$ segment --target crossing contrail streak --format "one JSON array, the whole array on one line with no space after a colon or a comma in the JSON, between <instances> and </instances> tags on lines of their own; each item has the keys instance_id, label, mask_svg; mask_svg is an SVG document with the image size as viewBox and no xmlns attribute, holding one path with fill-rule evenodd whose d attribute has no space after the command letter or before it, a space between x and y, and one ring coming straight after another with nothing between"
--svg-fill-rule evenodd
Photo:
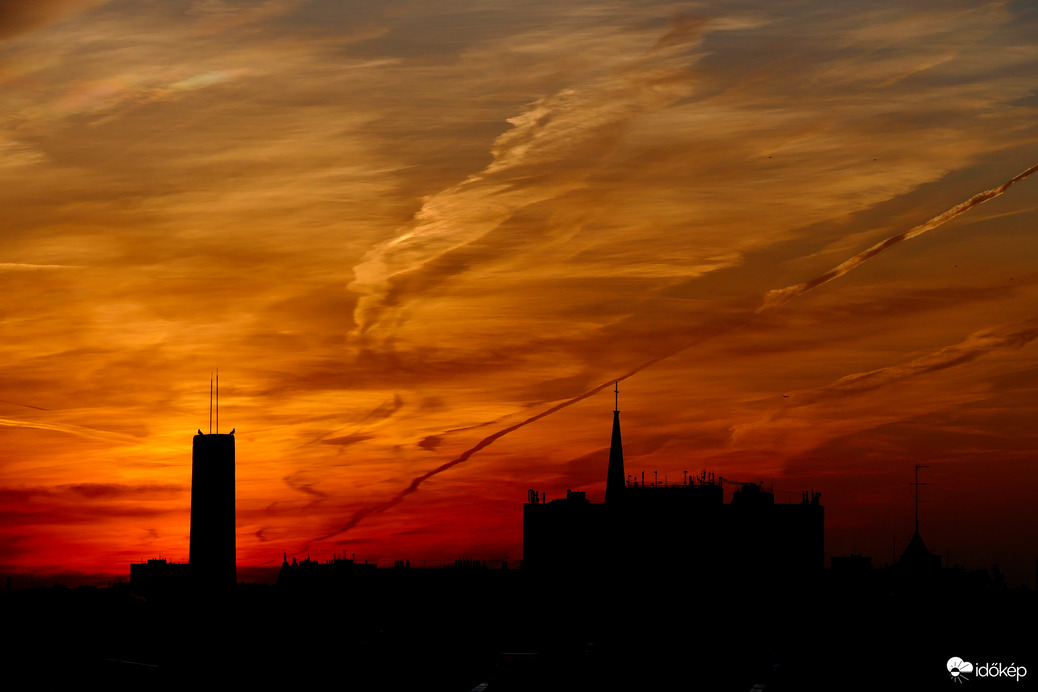
<instances>
[{"instance_id":1,"label":"crossing contrail streak","mask_svg":"<svg viewBox=\"0 0 1038 692\"><path fill-rule=\"evenodd\" d=\"M369 515L381 513L394 507L415 491L428 479L466 461L473 455L508 434L592 396L606 388L631 377L646 368L689 348L695 342L691 342L671 352L646 361L619 377L610 380L573 398L566 400L522 421L500 430L484 438L455 458L413 479L409 485L389 500L357 510L347 522L333 531L313 540L327 540L348 531Z\"/></svg>"},{"instance_id":2,"label":"crossing contrail streak","mask_svg":"<svg viewBox=\"0 0 1038 692\"><path fill-rule=\"evenodd\" d=\"M809 281L770 291L765 296L764 301L757 311L758 313L781 305L793 298L797 297L846 274L890 247L908 239L916 237L936 228L968 211L978 205L1004 194L1013 184L1023 180L1038 170L1038 163L1003 184L977 194L922 224L902 233L890 237L845 261L836 267Z\"/></svg>"},{"instance_id":3,"label":"crossing contrail streak","mask_svg":"<svg viewBox=\"0 0 1038 692\"><path fill-rule=\"evenodd\" d=\"M508 434L592 396L617 382L625 380L647 368L682 352L710 337L702 336L662 355L647 360L621 376L610 380L577 396L566 400L522 421L500 430L484 438L455 458L414 478L407 487L388 500L356 510L348 522L313 540L328 540L349 531L368 516L384 512L398 505L409 495L417 491L424 482L437 475L467 461L470 457ZM807 282L768 292L762 305L757 309L756 313L779 306L847 273L893 245L935 229L980 204L1003 194L1015 183L1023 180L1038 170L1037 163L1000 186L979 193L922 224L900 234L891 237L852 257L833 269ZM725 330L718 331L713 336L750 322L746 320Z\"/></svg>"},{"instance_id":4,"label":"crossing contrail streak","mask_svg":"<svg viewBox=\"0 0 1038 692\"><path fill-rule=\"evenodd\" d=\"M133 442L137 439L130 435L70 424L41 422L4 418L0 418L0 427L17 427L56 431L89 438L117 442Z\"/></svg>"}]
</instances>

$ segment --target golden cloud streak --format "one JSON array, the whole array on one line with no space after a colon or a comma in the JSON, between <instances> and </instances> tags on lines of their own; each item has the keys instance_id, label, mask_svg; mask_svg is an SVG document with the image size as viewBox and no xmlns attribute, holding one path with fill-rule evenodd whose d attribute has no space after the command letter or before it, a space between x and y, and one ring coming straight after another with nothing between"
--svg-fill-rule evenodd
<instances>
[{"instance_id":1,"label":"golden cloud streak","mask_svg":"<svg viewBox=\"0 0 1038 692\"><path fill-rule=\"evenodd\" d=\"M809 281L770 291L765 296L764 301L756 312L760 312L780 306L792 298L803 295L826 283L841 277L892 246L935 229L963 214L978 205L1002 195L1015 183L1023 180L1038 170L1038 163L999 186L984 191L932 218L926 222L902 233L892 236L847 260L836 267Z\"/></svg>"},{"instance_id":2,"label":"golden cloud streak","mask_svg":"<svg viewBox=\"0 0 1038 692\"><path fill-rule=\"evenodd\" d=\"M4 418L0 418L0 426L28 428L55 431L94 439L117 442L137 442L133 436L69 424L57 424Z\"/></svg>"}]
</instances>

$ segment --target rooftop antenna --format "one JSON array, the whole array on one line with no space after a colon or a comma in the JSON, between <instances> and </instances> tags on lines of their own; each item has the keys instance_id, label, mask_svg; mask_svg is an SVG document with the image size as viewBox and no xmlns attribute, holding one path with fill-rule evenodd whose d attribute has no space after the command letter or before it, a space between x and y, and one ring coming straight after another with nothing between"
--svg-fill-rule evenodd
<instances>
[{"instance_id":1,"label":"rooftop antenna","mask_svg":"<svg viewBox=\"0 0 1038 692\"><path fill-rule=\"evenodd\" d=\"M918 472L920 468L929 468L929 466L923 465L915 465L915 481L913 484L915 487L915 533L919 534L919 486L927 484L918 482Z\"/></svg>"},{"instance_id":2,"label":"rooftop antenna","mask_svg":"<svg viewBox=\"0 0 1038 692\"><path fill-rule=\"evenodd\" d=\"M212 434L213 407L213 376L211 371L211 379L210 402L210 408L209 429L209 433Z\"/></svg>"}]
</instances>

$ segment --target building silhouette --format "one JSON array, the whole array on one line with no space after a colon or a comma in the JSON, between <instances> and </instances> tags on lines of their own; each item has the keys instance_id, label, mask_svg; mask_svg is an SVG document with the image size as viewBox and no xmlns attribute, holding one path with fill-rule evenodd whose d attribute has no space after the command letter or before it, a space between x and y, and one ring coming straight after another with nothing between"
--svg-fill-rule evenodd
<instances>
[{"instance_id":1,"label":"building silhouette","mask_svg":"<svg viewBox=\"0 0 1038 692\"><path fill-rule=\"evenodd\" d=\"M193 439L191 506L189 562L193 581L201 587L213 587L236 583L235 502L235 439L233 434L203 434L199 432Z\"/></svg>"},{"instance_id":2,"label":"building silhouette","mask_svg":"<svg viewBox=\"0 0 1038 692\"><path fill-rule=\"evenodd\" d=\"M908 545L895 566L904 573L914 575L924 575L935 572L941 568L941 560L940 555L932 554L926 546L920 534L919 525L919 494L920 486L928 484L919 481L919 470L929 466L916 464L915 469L915 479L912 484L915 488L915 528L914 533Z\"/></svg>"},{"instance_id":3,"label":"building silhouette","mask_svg":"<svg viewBox=\"0 0 1038 692\"><path fill-rule=\"evenodd\" d=\"M192 588L200 592L213 591L234 585L236 581L235 456L235 437L231 434L203 434L200 430L193 439L189 559L187 563L169 562L164 559L150 559L145 562L130 564L131 588L137 593L154 595L180 592Z\"/></svg>"},{"instance_id":4,"label":"building silhouette","mask_svg":"<svg viewBox=\"0 0 1038 692\"><path fill-rule=\"evenodd\" d=\"M132 590L139 594L163 594L182 590L189 583L190 567L188 563L171 562L161 558L153 558L143 562L130 564L130 581Z\"/></svg>"},{"instance_id":5,"label":"building silhouette","mask_svg":"<svg viewBox=\"0 0 1038 692\"><path fill-rule=\"evenodd\" d=\"M618 409L614 410L605 499L604 503L591 502L583 491L567 491L566 497L548 501L544 494L531 489L523 509L524 569L542 573L583 575L611 573L640 574L649 578L668 576L705 585L760 584L770 586L801 584L821 577L824 566L824 512L818 492L804 492L798 503L776 503L774 493L762 483L735 483L730 502L724 503L726 481L709 473L686 476L681 483L648 482L625 476Z\"/></svg>"}]
</instances>

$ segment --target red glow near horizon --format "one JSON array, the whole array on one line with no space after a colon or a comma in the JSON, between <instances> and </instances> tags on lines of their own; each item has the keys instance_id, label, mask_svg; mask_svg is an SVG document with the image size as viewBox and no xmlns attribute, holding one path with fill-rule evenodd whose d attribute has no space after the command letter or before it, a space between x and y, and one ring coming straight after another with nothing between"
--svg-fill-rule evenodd
<instances>
[{"instance_id":1,"label":"red glow near horizon","mask_svg":"<svg viewBox=\"0 0 1038 692\"><path fill-rule=\"evenodd\" d=\"M921 532L930 549L970 568L1002 567L1011 582L1033 585L1038 532L1030 509L1038 481L1037 271L1038 178L1021 179L1003 193L822 283L834 267L1008 180L1037 163L1034 19L1002 4L921 9L642 4L635 8L590 2L470 10L466 5L363 9L336 3L184 3L141 9L122 2L51 2L32 13L1 12L0 175L4 220L0 241L0 342L5 364L0 390L0 574L89 579L128 575L129 563L152 557L188 559L192 434L208 425L209 374L220 368L220 428L237 430L237 560L242 571L280 565L283 553L324 559L345 552L366 560L522 559L521 505L531 487L555 498L574 488L603 499L613 391L582 396L619 377L626 471L674 480L701 470L775 486L777 502L813 487L826 507L826 555L863 553L882 565L901 551L912 534L912 467L928 464ZM769 291L784 291L785 305L758 312ZM508 431L453 465L484 439Z\"/></svg>"}]
</instances>

